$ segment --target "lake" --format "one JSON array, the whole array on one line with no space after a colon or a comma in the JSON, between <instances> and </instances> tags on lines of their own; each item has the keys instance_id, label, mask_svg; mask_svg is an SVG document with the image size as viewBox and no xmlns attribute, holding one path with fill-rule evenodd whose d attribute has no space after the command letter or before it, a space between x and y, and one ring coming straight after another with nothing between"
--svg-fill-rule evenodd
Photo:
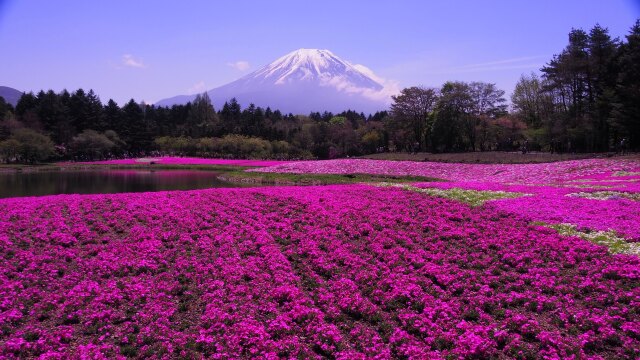
<instances>
[{"instance_id":1,"label":"lake","mask_svg":"<svg viewBox=\"0 0 640 360\"><path fill-rule=\"evenodd\" d=\"M92 170L24 171L0 172L0 198L62 194L120 193L125 192L140 192L174 190L186 190L225 187L238 187L242 185L218 180L216 172L196 170L139 170Z\"/></svg>"}]
</instances>

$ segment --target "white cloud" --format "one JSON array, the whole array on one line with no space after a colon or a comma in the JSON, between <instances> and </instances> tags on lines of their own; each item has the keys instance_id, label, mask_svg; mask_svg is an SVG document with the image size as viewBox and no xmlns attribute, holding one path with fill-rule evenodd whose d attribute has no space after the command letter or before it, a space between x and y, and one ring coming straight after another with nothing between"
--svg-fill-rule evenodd
<instances>
[{"instance_id":1,"label":"white cloud","mask_svg":"<svg viewBox=\"0 0 640 360\"><path fill-rule=\"evenodd\" d=\"M205 81L199 81L191 86L191 87L187 89L187 94L194 94L201 93L205 91L206 91L206 86L204 82Z\"/></svg>"},{"instance_id":2,"label":"white cloud","mask_svg":"<svg viewBox=\"0 0 640 360\"><path fill-rule=\"evenodd\" d=\"M522 57L506 59L482 63L464 65L459 67L461 69L473 68L488 69L500 69L504 68L508 69L515 68L519 68L527 66L531 66L530 62L534 60L538 60L546 56L528 56L526 57Z\"/></svg>"},{"instance_id":3,"label":"white cloud","mask_svg":"<svg viewBox=\"0 0 640 360\"><path fill-rule=\"evenodd\" d=\"M381 84L385 81L384 79L376 75L372 70L365 66L361 64L354 64L353 67L357 69L359 71L363 73L377 82Z\"/></svg>"},{"instance_id":4,"label":"white cloud","mask_svg":"<svg viewBox=\"0 0 640 360\"><path fill-rule=\"evenodd\" d=\"M423 74L436 75L472 73L480 73L515 70L533 70L541 68L544 64L544 63L540 61L545 56L528 56L524 57L521 57L497 60L481 63L465 64L457 66L437 65L430 66L421 71Z\"/></svg>"},{"instance_id":5,"label":"white cloud","mask_svg":"<svg viewBox=\"0 0 640 360\"><path fill-rule=\"evenodd\" d=\"M245 71L249 69L250 67L250 65L248 61L241 60L239 61L227 63L227 65L237 70L241 71Z\"/></svg>"},{"instance_id":6,"label":"white cloud","mask_svg":"<svg viewBox=\"0 0 640 360\"><path fill-rule=\"evenodd\" d=\"M344 77L338 76L323 80L323 86L332 86L341 91L348 93L356 93L375 101L381 101L387 103L391 103L391 96L400 93L400 87L397 81L386 79L379 76L366 66L359 64L352 64L353 67L360 72L381 85L383 89L377 90L366 87L361 87L354 84Z\"/></svg>"},{"instance_id":7,"label":"white cloud","mask_svg":"<svg viewBox=\"0 0 640 360\"><path fill-rule=\"evenodd\" d=\"M499 60L489 62L463 65L458 67L451 68L450 71L457 73L478 73L498 71L536 69L540 69L544 64L539 61L545 56L529 56L527 57L522 57Z\"/></svg>"},{"instance_id":8,"label":"white cloud","mask_svg":"<svg viewBox=\"0 0 640 360\"><path fill-rule=\"evenodd\" d=\"M130 54L124 54L122 57L122 65L129 67L140 68L144 68L146 67L142 60L138 58L134 58L134 56Z\"/></svg>"}]
</instances>

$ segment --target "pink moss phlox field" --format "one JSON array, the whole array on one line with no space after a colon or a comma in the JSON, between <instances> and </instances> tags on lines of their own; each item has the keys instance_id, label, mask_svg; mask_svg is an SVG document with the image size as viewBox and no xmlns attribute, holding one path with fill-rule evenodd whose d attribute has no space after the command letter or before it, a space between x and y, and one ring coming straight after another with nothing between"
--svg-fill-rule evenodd
<instances>
[{"instance_id":1,"label":"pink moss phlox field","mask_svg":"<svg viewBox=\"0 0 640 360\"><path fill-rule=\"evenodd\" d=\"M593 190L579 188L544 186L504 185L495 183L473 182L436 182L414 184L418 187L434 187L443 189L458 188L475 190L504 191L527 194L530 196L494 200L487 202L485 206L521 217L530 221L543 222L551 224L564 223L574 224L580 229L600 230L605 231L612 230L632 241L640 241L640 202L623 198L604 200L597 200L566 196L573 193ZM614 190L632 192L629 188L618 187Z\"/></svg>"},{"instance_id":2,"label":"pink moss phlox field","mask_svg":"<svg viewBox=\"0 0 640 360\"><path fill-rule=\"evenodd\" d=\"M341 359L398 358L637 358L640 354L640 258L630 255L609 256L606 249L574 237L560 237L554 230L530 225L527 221L491 207L477 207L396 188L352 185L317 187L200 190L196 191L0 199L0 357L57 359L74 358L337 358Z\"/></svg>"},{"instance_id":3,"label":"pink moss phlox field","mask_svg":"<svg viewBox=\"0 0 640 360\"><path fill-rule=\"evenodd\" d=\"M84 164L107 165L125 165L148 164L152 162L156 164L171 165L228 165L254 167L265 167L289 163L292 161L264 160L243 160L221 159L214 159L187 157L155 157L151 158L135 158L111 160L87 162L69 163L59 163L59 165Z\"/></svg>"},{"instance_id":4,"label":"pink moss phlox field","mask_svg":"<svg viewBox=\"0 0 640 360\"><path fill-rule=\"evenodd\" d=\"M451 181L417 184L421 187L456 188L480 190L498 190L524 193L534 195L510 199L494 200L486 203L490 206L530 220L551 223L571 223L581 228L595 230L613 230L632 241L640 241L640 202L620 197L606 200L597 200L566 196L573 193L592 192L601 190L634 193L640 193L640 162L632 160L610 159L592 159L539 164L459 164L447 163L344 159L338 160L309 162L304 161L251 170L264 172L317 173L359 173L421 176L438 178Z\"/></svg>"},{"instance_id":5,"label":"pink moss phlox field","mask_svg":"<svg viewBox=\"0 0 640 360\"><path fill-rule=\"evenodd\" d=\"M632 160L592 159L536 164L471 164L424 162L372 160L362 159L339 159L322 161L301 161L273 166L263 169L252 169L251 171L267 172L300 173L354 174L359 173L402 176L407 175L437 178L453 181L474 181L503 183L538 184L554 183L613 173L621 171L640 171L640 163Z\"/></svg>"}]
</instances>

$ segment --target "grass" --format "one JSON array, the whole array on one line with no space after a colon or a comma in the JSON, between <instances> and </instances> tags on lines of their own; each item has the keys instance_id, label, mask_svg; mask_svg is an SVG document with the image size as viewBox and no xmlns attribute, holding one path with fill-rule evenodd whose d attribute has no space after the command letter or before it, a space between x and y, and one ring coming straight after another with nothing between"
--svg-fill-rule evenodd
<instances>
[{"instance_id":1,"label":"grass","mask_svg":"<svg viewBox=\"0 0 640 360\"><path fill-rule=\"evenodd\" d=\"M409 185L385 182L385 183L376 184L377 186L390 187L399 187L406 190L423 193L434 196L460 201L468 204L472 206L482 206L486 201L510 198L515 198L523 196L527 196L527 194L522 193L499 191L489 191L471 190L456 188L447 189L431 188L420 188Z\"/></svg>"},{"instance_id":2,"label":"grass","mask_svg":"<svg viewBox=\"0 0 640 360\"><path fill-rule=\"evenodd\" d=\"M640 243L629 242L624 238L619 236L613 231L579 231L576 226L572 224L549 224L538 222L534 222L533 225L544 226L556 230L560 235L567 236L573 236L582 238L595 244L607 246L610 254L621 254L640 255Z\"/></svg>"},{"instance_id":3,"label":"grass","mask_svg":"<svg viewBox=\"0 0 640 360\"><path fill-rule=\"evenodd\" d=\"M424 153L418 153L414 154L398 152L394 153L383 153L367 155L359 158L386 160L425 161L455 163L474 163L493 164L497 163L504 164L544 163L571 160L602 157L606 157L608 154L555 154L539 152L532 152L525 154L518 152L510 152L488 151L486 152L443 153L442 154Z\"/></svg>"},{"instance_id":4,"label":"grass","mask_svg":"<svg viewBox=\"0 0 640 360\"><path fill-rule=\"evenodd\" d=\"M393 176L362 174L300 174L278 173L264 173L244 172L240 170L236 171L227 171L220 174L219 179L230 182L259 184L268 185L318 185L341 184L364 183L371 183L392 182L399 183L424 182L445 181L440 179L434 178L415 176Z\"/></svg>"}]
</instances>

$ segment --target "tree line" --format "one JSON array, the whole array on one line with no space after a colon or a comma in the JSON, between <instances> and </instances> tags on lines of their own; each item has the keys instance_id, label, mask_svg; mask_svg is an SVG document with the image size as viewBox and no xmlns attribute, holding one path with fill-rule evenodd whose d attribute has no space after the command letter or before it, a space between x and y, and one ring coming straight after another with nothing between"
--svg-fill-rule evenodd
<instances>
[{"instance_id":1,"label":"tree line","mask_svg":"<svg viewBox=\"0 0 640 360\"><path fill-rule=\"evenodd\" d=\"M581 29L573 29L569 34L569 44L543 68L541 79L534 74L522 77L516 86L512 99L514 111L530 130L527 134L536 141L548 147L564 147L568 151L602 152L627 148L639 150L640 144L640 19L631 29L625 41L610 36L607 29L596 24L588 33Z\"/></svg>"},{"instance_id":2,"label":"tree line","mask_svg":"<svg viewBox=\"0 0 640 360\"><path fill-rule=\"evenodd\" d=\"M493 84L477 82L447 82L440 89L415 87L402 90L401 94L393 97L389 122L386 129L395 143L403 147L433 152L491 150L539 150L563 152L600 152L634 150L640 149L640 19L631 29L624 41L611 37L607 29L596 24L589 32L574 28L569 34L569 44L542 68L540 77L535 74L523 75L518 82L511 97L511 111L508 113L503 91L498 89Z\"/></svg>"},{"instance_id":3,"label":"tree line","mask_svg":"<svg viewBox=\"0 0 640 360\"><path fill-rule=\"evenodd\" d=\"M370 153L382 143L382 120L388 116L387 111L369 115L349 110L336 114L328 112L312 113L307 116L288 114L251 104L244 108L233 98L216 112L207 93L196 96L195 100L184 105L162 107L136 102L132 99L121 107L113 100L103 104L93 91L80 89L72 93L65 90L59 93L50 90L23 94L15 108L0 99L0 142L0 162L36 162L50 159L91 160L132 156L163 154L229 158L234 157L285 159L323 158Z\"/></svg>"},{"instance_id":4,"label":"tree line","mask_svg":"<svg viewBox=\"0 0 640 360\"><path fill-rule=\"evenodd\" d=\"M522 75L511 97L511 108L509 112L504 92L491 83L450 81L438 88L410 87L395 96L389 110L367 115L350 110L338 114L314 112L308 115L294 115L250 104L244 109L234 98L226 102L220 110L214 109L206 92L188 104L160 107L131 100L121 107L111 99L104 105L94 92L81 89L75 91L24 93L14 108L0 97L0 162L35 162L55 159L94 160L116 157L167 154L212 157L242 157L288 159L297 158L328 158L360 155L383 151L412 151L449 152L454 151L525 150L599 152L640 149L640 19L623 40L611 37L607 29L597 25L588 32L580 29L570 30L568 45L541 69L541 75Z\"/></svg>"}]
</instances>

